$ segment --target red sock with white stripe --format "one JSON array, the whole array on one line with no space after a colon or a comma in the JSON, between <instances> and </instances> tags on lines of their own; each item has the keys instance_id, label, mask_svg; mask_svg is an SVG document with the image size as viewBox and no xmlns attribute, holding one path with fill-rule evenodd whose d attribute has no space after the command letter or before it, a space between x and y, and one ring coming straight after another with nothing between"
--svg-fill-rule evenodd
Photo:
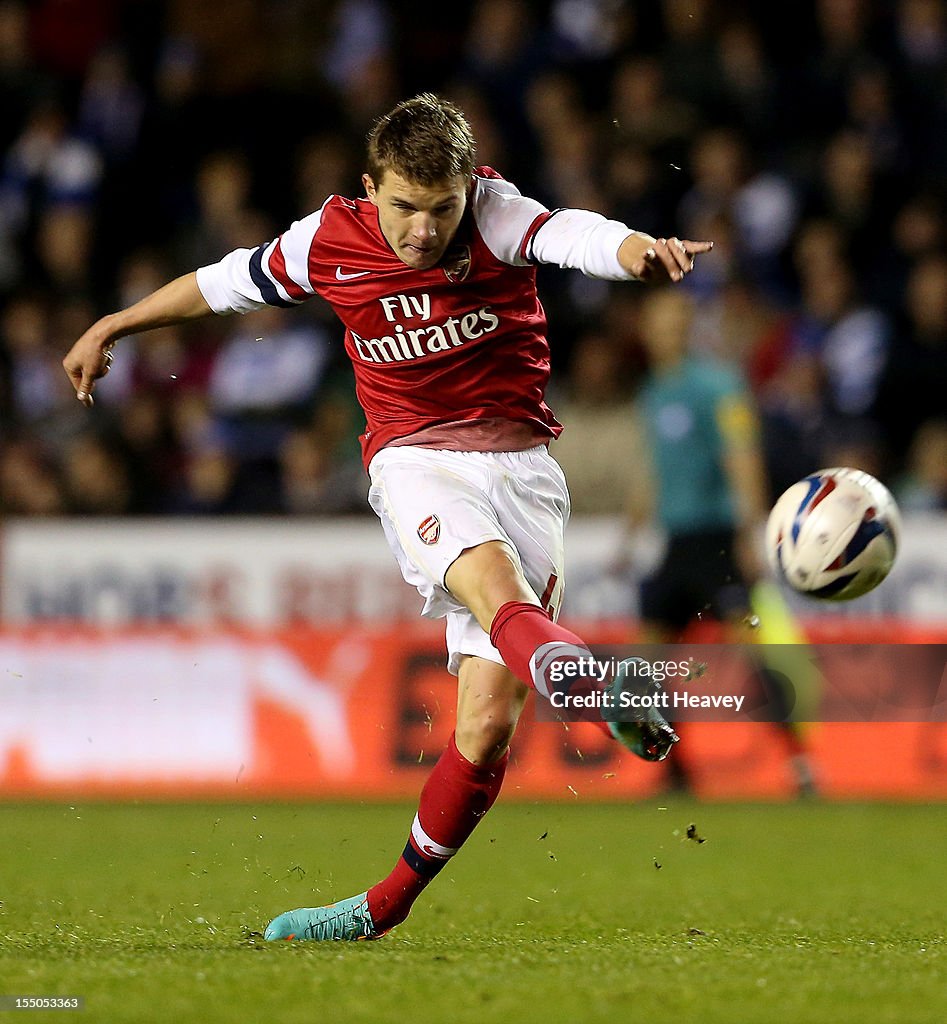
<instances>
[{"instance_id":1,"label":"red sock with white stripe","mask_svg":"<svg viewBox=\"0 0 947 1024\"><path fill-rule=\"evenodd\" d=\"M589 687L588 680L563 681L557 684L549 681L546 670L551 662L577 661L591 656L587 645L580 637L551 620L544 608L525 602L507 602L498 609L491 626L490 639L501 655L506 665L518 679L548 698L554 688L578 692ZM610 736L606 722L594 721L594 725Z\"/></svg>"},{"instance_id":2,"label":"red sock with white stripe","mask_svg":"<svg viewBox=\"0 0 947 1024\"><path fill-rule=\"evenodd\" d=\"M498 796L506 770L509 752L497 761L481 766L472 763L460 753L453 734L447 747L434 767L421 792L419 807L405 849L390 875L367 891L368 908L376 931L382 932L399 924L407 917L414 902L423 890L464 843Z\"/></svg>"}]
</instances>

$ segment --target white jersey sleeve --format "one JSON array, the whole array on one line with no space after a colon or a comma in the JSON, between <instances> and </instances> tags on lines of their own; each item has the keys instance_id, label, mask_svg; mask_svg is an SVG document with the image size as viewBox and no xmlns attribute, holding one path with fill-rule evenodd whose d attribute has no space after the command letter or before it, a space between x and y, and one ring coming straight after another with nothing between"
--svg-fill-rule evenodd
<instances>
[{"instance_id":1,"label":"white jersey sleeve","mask_svg":"<svg viewBox=\"0 0 947 1024\"><path fill-rule=\"evenodd\" d=\"M324 205L320 210L294 223L279 237L254 249L242 248L232 251L216 263L197 269L197 282L204 299L215 312L220 314L245 313L267 306L295 306L315 293L309 277L309 255L321 222Z\"/></svg>"},{"instance_id":2,"label":"white jersey sleeve","mask_svg":"<svg viewBox=\"0 0 947 1024\"><path fill-rule=\"evenodd\" d=\"M595 212L576 209L560 209L555 211L535 230L526 254L535 262L555 264L565 268L578 269L588 277L614 281L635 280L634 276L627 272L618 260L618 250L622 243L633 231L623 223L608 219Z\"/></svg>"},{"instance_id":3,"label":"white jersey sleeve","mask_svg":"<svg viewBox=\"0 0 947 1024\"><path fill-rule=\"evenodd\" d=\"M539 223L549 216L547 208L537 201L523 196L513 184L501 178L486 178L477 176L475 182L471 202L474 220L485 243L496 258L502 262L515 266L528 266L531 262L527 254L527 245Z\"/></svg>"},{"instance_id":4,"label":"white jersey sleeve","mask_svg":"<svg viewBox=\"0 0 947 1024\"><path fill-rule=\"evenodd\" d=\"M634 278L619 263L617 254L622 241L633 231L628 226L590 211L571 209L549 210L537 201L523 196L515 186L504 179L477 176L471 199L475 221L482 238L496 258L513 266L526 266L532 263L546 263L579 270L590 277L612 280L629 280Z\"/></svg>"}]
</instances>

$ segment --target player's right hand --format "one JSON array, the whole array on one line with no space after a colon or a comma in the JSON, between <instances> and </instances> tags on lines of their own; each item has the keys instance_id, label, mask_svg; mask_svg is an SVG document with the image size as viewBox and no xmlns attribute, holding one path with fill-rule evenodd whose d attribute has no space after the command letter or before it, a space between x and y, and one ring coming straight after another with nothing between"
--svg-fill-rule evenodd
<instances>
[{"instance_id":1,"label":"player's right hand","mask_svg":"<svg viewBox=\"0 0 947 1024\"><path fill-rule=\"evenodd\" d=\"M77 399L89 408L94 404L93 393L95 381L105 376L109 371L112 358L112 343L103 332L97 323L85 333L73 346L63 361L64 368L76 391Z\"/></svg>"},{"instance_id":2,"label":"player's right hand","mask_svg":"<svg viewBox=\"0 0 947 1024\"><path fill-rule=\"evenodd\" d=\"M694 241L672 237L655 239L643 252L639 261L635 263L632 271L639 280L650 281L663 279L678 282L694 269L696 257L711 250L714 243L710 241Z\"/></svg>"}]
</instances>

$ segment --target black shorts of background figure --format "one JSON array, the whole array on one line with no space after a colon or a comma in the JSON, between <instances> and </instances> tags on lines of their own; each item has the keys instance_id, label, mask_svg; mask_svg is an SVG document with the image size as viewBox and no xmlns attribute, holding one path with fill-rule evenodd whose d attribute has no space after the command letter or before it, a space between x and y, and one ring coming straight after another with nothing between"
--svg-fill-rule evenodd
<instances>
[{"instance_id":1,"label":"black shorts of background figure","mask_svg":"<svg viewBox=\"0 0 947 1024\"><path fill-rule=\"evenodd\" d=\"M647 622L656 623L668 630L682 632L694 619L706 617L720 621L730 621L748 613L750 606L749 592L736 563L734 552L735 536L733 530L700 531L699 532L671 537L662 563L641 585L641 617Z\"/></svg>"}]
</instances>

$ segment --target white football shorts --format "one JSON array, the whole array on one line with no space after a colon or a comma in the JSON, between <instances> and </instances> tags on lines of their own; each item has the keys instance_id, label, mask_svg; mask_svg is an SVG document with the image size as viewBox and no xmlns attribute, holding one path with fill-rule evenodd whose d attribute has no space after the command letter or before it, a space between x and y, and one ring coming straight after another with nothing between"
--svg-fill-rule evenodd
<instances>
[{"instance_id":1,"label":"white football shorts","mask_svg":"<svg viewBox=\"0 0 947 1024\"><path fill-rule=\"evenodd\" d=\"M544 445L518 452L459 452L408 446L383 448L371 461L369 502L380 520L405 580L416 588L425 600L422 616L447 619L448 670L456 675L462 655L475 655L503 665L503 659L470 611L450 594L444 584L445 572L463 551L488 541L504 541L513 552L529 584L555 619L561 607L564 582L563 532L570 513L570 500L564 474Z\"/></svg>"}]
</instances>

